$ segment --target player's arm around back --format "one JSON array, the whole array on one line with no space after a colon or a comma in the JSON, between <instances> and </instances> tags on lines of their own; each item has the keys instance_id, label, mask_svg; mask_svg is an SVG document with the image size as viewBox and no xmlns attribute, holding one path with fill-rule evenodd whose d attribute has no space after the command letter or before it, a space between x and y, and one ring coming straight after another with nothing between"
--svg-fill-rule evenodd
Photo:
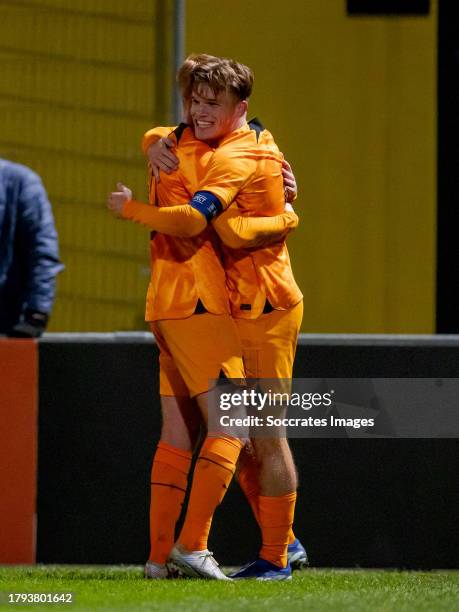
<instances>
[{"instance_id":1,"label":"player's arm around back","mask_svg":"<svg viewBox=\"0 0 459 612\"><path fill-rule=\"evenodd\" d=\"M146 132L143 137L142 142L142 150L148 160L148 164L156 182L160 183L160 171L170 174L178 169L179 161L175 153L175 141L170 137L172 133L176 128L174 127L156 127Z\"/></svg>"},{"instance_id":2,"label":"player's arm around back","mask_svg":"<svg viewBox=\"0 0 459 612\"><path fill-rule=\"evenodd\" d=\"M296 181L292 170L287 161L283 160L282 165L282 172L284 184L284 192L286 199L285 210L282 214L261 217L245 215L234 203L213 222L214 227L223 243L232 249L264 247L279 242L285 239L288 233L298 226L299 220L289 202L295 199L297 191ZM244 179L244 172L239 168L239 173ZM250 174L245 176L245 183L250 179ZM246 166L247 161L242 159L242 164Z\"/></svg>"},{"instance_id":3,"label":"player's arm around back","mask_svg":"<svg viewBox=\"0 0 459 612\"><path fill-rule=\"evenodd\" d=\"M252 248L267 246L284 240L288 234L298 226L299 220L292 207L287 203L285 212L279 215L268 217L249 217L241 213L236 204L234 204L213 221L214 228L222 241L225 245L233 249Z\"/></svg>"},{"instance_id":4,"label":"player's arm around back","mask_svg":"<svg viewBox=\"0 0 459 612\"><path fill-rule=\"evenodd\" d=\"M147 155L147 152L150 146L158 142L162 138L166 138L173 132L176 127L169 127L159 126L149 130L143 135L142 140L141 147L144 154Z\"/></svg>"}]
</instances>

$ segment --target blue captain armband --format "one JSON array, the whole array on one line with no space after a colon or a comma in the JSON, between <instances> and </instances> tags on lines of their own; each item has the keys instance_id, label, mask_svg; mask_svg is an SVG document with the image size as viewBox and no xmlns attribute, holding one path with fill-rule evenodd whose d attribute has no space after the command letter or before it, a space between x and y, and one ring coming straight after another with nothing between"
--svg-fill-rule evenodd
<instances>
[{"instance_id":1,"label":"blue captain armband","mask_svg":"<svg viewBox=\"0 0 459 612\"><path fill-rule=\"evenodd\" d=\"M208 191L197 191L194 195L190 202L190 205L204 215L208 223L223 211L223 207L219 199L212 193Z\"/></svg>"}]
</instances>

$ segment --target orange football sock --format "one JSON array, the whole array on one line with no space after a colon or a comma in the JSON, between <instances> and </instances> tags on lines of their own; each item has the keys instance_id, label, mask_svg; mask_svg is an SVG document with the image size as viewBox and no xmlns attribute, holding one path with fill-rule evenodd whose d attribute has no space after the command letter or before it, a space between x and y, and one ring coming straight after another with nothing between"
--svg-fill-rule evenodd
<instances>
[{"instance_id":1,"label":"orange football sock","mask_svg":"<svg viewBox=\"0 0 459 612\"><path fill-rule=\"evenodd\" d=\"M149 560L159 564L165 563L174 544L176 523L180 515L187 486L187 478L191 462L191 452L182 450L161 441L158 444L153 463L151 475L150 533L150 543L151 547Z\"/></svg>"},{"instance_id":2,"label":"orange football sock","mask_svg":"<svg viewBox=\"0 0 459 612\"><path fill-rule=\"evenodd\" d=\"M242 445L238 439L226 436L215 438L206 438L201 449L194 471L190 497L184 524L178 541L186 549L190 551L205 550L213 516L216 508L222 501L234 474L236 464Z\"/></svg>"},{"instance_id":3,"label":"orange football sock","mask_svg":"<svg viewBox=\"0 0 459 612\"><path fill-rule=\"evenodd\" d=\"M256 520L259 526L261 527L259 517L259 495L258 466L254 459L246 459L239 469L238 476L238 482L251 507ZM290 528L288 538L288 544L295 542L296 538L292 528Z\"/></svg>"},{"instance_id":4,"label":"orange football sock","mask_svg":"<svg viewBox=\"0 0 459 612\"><path fill-rule=\"evenodd\" d=\"M259 556L264 559L280 567L286 567L287 563L287 548L289 541L289 537L293 522L296 497L296 491L285 495L273 497L267 496L259 496L258 504L260 525L262 533L262 546Z\"/></svg>"},{"instance_id":5,"label":"orange football sock","mask_svg":"<svg viewBox=\"0 0 459 612\"><path fill-rule=\"evenodd\" d=\"M237 474L237 478L240 486L250 505L258 525L259 523L258 499L259 495L258 466L254 458L251 457L244 460Z\"/></svg>"}]
</instances>

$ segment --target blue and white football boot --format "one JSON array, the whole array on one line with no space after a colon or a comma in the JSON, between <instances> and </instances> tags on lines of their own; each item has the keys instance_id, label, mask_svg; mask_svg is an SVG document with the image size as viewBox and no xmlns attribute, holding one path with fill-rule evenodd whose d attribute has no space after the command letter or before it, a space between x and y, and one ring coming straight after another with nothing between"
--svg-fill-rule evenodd
<instances>
[{"instance_id":1,"label":"blue and white football boot","mask_svg":"<svg viewBox=\"0 0 459 612\"><path fill-rule=\"evenodd\" d=\"M275 580L291 580L292 574L290 564L288 561L286 568L281 568L274 564L261 558L255 559L255 561L244 566L239 570L229 575L230 578L235 579L255 579L260 581Z\"/></svg>"},{"instance_id":2,"label":"blue and white football boot","mask_svg":"<svg viewBox=\"0 0 459 612\"><path fill-rule=\"evenodd\" d=\"M306 550L297 538L293 543L288 545L287 553L287 557L293 571L294 570L301 569L305 569L309 564L309 562Z\"/></svg>"}]
</instances>

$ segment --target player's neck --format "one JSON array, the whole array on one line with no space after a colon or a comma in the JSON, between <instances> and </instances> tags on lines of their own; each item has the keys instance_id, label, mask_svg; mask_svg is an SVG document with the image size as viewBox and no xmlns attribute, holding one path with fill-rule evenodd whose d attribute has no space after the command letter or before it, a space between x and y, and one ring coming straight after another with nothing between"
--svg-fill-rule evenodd
<instances>
[{"instance_id":1,"label":"player's neck","mask_svg":"<svg viewBox=\"0 0 459 612\"><path fill-rule=\"evenodd\" d=\"M247 119L245 114L244 116L238 119L233 125L232 129L217 139L207 142L208 145L213 148L216 148L236 131L242 128L247 124Z\"/></svg>"}]
</instances>

